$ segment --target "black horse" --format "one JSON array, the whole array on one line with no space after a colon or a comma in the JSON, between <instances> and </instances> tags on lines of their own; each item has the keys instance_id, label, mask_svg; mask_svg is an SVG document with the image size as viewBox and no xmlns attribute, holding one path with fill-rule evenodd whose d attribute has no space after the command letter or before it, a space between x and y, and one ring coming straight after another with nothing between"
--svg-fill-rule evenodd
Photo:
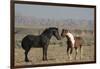
<instances>
[{"instance_id":1,"label":"black horse","mask_svg":"<svg viewBox=\"0 0 100 69\"><path fill-rule=\"evenodd\" d=\"M28 35L24 37L21 44L23 49L25 50L25 61L28 62L29 62L28 57L27 58L28 53L30 50L30 48L34 47L38 47L43 49L43 60L47 60L47 51L50 40L53 35L58 39L56 40L60 40L61 38L58 31L58 28L53 27L45 29L41 35L36 36L32 35Z\"/></svg>"}]
</instances>

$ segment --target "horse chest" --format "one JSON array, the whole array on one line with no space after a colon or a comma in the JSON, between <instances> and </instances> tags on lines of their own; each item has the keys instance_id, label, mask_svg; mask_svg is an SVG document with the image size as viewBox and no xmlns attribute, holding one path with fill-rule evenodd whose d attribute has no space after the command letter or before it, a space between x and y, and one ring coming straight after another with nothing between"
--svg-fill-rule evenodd
<instances>
[{"instance_id":1,"label":"horse chest","mask_svg":"<svg viewBox=\"0 0 100 69\"><path fill-rule=\"evenodd\" d=\"M45 36L46 37L42 37L40 43L43 45L48 45L50 41L50 39L49 39Z\"/></svg>"}]
</instances>

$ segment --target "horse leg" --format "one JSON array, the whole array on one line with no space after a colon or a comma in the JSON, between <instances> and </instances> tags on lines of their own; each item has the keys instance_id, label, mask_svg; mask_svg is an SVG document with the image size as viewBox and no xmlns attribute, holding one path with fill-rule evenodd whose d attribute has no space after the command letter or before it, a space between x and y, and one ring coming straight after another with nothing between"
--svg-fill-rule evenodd
<instances>
[{"instance_id":1,"label":"horse leg","mask_svg":"<svg viewBox=\"0 0 100 69\"><path fill-rule=\"evenodd\" d=\"M30 49L29 47L29 49L25 50L25 62L29 62L28 56L27 56Z\"/></svg>"},{"instance_id":2,"label":"horse leg","mask_svg":"<svg viewBox=\"0 0 100 69\"><path fill-rule=\"evenodd\" d=\"M76 48L75 48L75 61L77 58L78 49Z\"/></svg>"},{"instance_id":3,"label":"horse leg","mask_svg":"<svg viewBox=\"0 0 100 69\"><path fill-rule=\"evenodd\" d=\"M71 46L70 50L70 54L69 57L71 61L72 59L72 54L73 48Z\"/></svg>"},{"instance_id":4,"label":"horse leg","mask_svg":"<svg viewBox=\"0 0 100 69\"><path fill-rule=\"evenodd\" d=\"M43 59L44 61L47 60L47 46L44 46L43 49Z\"/></svg>"},{"instance_id":5,"label":"horse leg","mask_svg":"<svg viewBox=\"0 0 100 69\"><path fill-rule=\"evenodd\" d=\"M69 52L70 48L68 47L67 46L67 50L68 60L69 58Z\"/></svg>"},{"instance_id":6,"label":"horse leg","mask_svg":"<svg viewBox=\"0 0 100 69\"><path fill-rule=\"evenodd\" d=\"M80 45L80 60L82 57L82 45Z\"/></svg>"},{"instance_id":7,"label":"horse leg","mask_svg":"<svg viewBox=\"0 0 100 69\"><path fill-rule=\"evenodd\" d=\"M72 60L70 59L73 59L71 57L73 49L74 48L67 47L67 49L68 59Z\"/></svg>"}]
</instances>

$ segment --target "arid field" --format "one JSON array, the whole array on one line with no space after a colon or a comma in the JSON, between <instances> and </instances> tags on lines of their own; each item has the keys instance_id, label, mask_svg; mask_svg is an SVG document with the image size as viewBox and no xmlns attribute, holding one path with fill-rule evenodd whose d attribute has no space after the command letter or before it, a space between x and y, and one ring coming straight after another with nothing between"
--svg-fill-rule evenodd
<instances>
[{"instance_id":1,"label":"arid field","mask_svg":"<svg viewBox=\"0 0 100 69\"><path fill-rule=\"evenodd\" d=\"M21 29L17 29L18 32L15 31L15 53L14 51L15 55L15 66L24 65L36 65L45 64L49 64L64 63L68 63L72 62L70 63L77 62L81 62L94 61L95 57L94 58L95 54L94 47L95 49L94 42L94 38L93 36L89 34L85 34L86 37L84 38L84 42L83 44L81 56L82 56L80 60L80 52L78 52L78 55L76 61L74 58L75 54L75 50L73 50L72 58L73 57L71 61L70 59L69 61L68 56L66 52L66 46L67 48L66 42L66 38L65 40L63 39L59 41L55 39L57 38L53 37L52 36L48 49L48 53L47 58L48 56L48 61L43 61L42 58L43 54L42 53L42 48L31 48L31 50L29 52L28 57L30 61L31 62L27 62L27 64L24 60L24 51L21 46L21 42L22 38L28 34L28 33L33 34L34 34L34 30L32 31L27 30L23 31L25 30L22 31ZM35 32L36 35L39 33ZM18 31L19 30L21 31Z\"/></svg>"},{"instance_id":2,"label":"arid field","mask_svg":"<svg viewBox=\"0 0 100 69\"><path fill-rule=\"evenodd\" d=\"M74 52L73 55L73 59L71 60L69 60L67 55L66 52L66 47L62 46L64 47L59 46L55 45L57 46L52 46L50 45L48 49L48 61L43 61L42 58L42 49L40 48L32 48L29 53L28 56L30 60L30 62L26 63L24 60L24 53L23 49L19 48L21 49L16 48L15 51L15 63L16 67L18 65L35 65L39 64L37 65L42 64L47 64L58 63L62 63L77 62L81 62L94 61L94 50L93 52L94 48L93 46L89 47L90 46L84 46L83 49L82 57L80 60L80 56L78 52L78 56L76 61L74 58Z\"/></svg>"}]
</instances>

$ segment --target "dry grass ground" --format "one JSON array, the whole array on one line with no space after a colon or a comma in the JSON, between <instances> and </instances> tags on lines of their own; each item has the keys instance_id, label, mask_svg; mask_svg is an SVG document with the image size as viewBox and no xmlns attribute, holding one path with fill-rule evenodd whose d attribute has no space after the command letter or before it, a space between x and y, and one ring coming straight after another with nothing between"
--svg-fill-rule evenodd
<instances>
[{"instance_id":1,"label":"dry grass ground","mask_svg":"<svg viewBox=\"0 0 100 69\"><path fill-rule=\"evenodd\" d=\"M73 59L71 61L69 60L67 55L66 52L66 46L60 46L56 45L54 46L49 46L48 51L48 61L43 61L42 58L42 48L32 48L29 53L28 56L30 60L30 62L26 63L24 60L24 50L21 48L15 48L15 64L16 66L21 65L35 65L39 64L37 65L42 64L47 64L58 63L62 63L77 62L83 62L90 61L94 61L94 46L84 46L82 50L82 57L80 60L79 56L80 58L80 53L78 53L77 60L74 59L74 52L73 55Z\"/></svg>"},{"instance_id":2,"label":"dry grass ground","mask_svg":"<svg viewBox=\"0 0 100 69\"><path fill-rule=\"evenodd\" d=\"M47 58L48 56L48 61L43 61L42 58L43 54L42 53L42 48L31 48L30 53L29 51L28 57L30 61L31 62L27 62L27 64L24 60L24 50L22 49L20 43L21 45L21 42L22 38L28 34L33 34L33 33L37 35L38 34L40 33L36 31L38 30L28 29L23 29L25 30L21 29L16 29L15 34L15 53L14 51L15 55L15 66L22 65L33 65L48 64L63 63L77 62L81 62L94 61L94 57L95 59L94 54L95 54L94 51L94 47L95 49L94 44L94 37L90 35L92 34L87 35L89 34L85 34L85 39L84 37L85 43L82 49L82 57L80 60L80 53L78 53L77 60L74 59L75 53L73 53L73 59L71 61L69 60L66 52L66 48L67 46L63 44L61 44L61 42L65 42L61 40L60 43L53 37L52 36L51 42L52 42L54 43L50 43L48 49L48 54ZM41 34L41 31L40 32Z\"/></svg>"}]
</instances>

